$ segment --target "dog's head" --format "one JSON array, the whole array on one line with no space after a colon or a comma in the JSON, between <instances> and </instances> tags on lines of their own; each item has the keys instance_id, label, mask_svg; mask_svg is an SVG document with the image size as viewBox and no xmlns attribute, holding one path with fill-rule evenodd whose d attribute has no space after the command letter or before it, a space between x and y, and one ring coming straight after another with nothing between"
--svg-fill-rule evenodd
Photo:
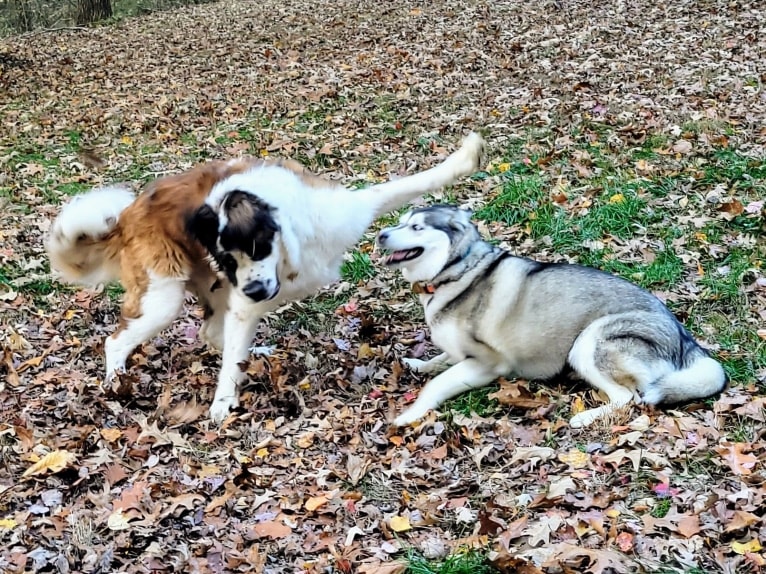
<instances>
[{"instance_id":1,"label":"dog's head","mask_svg":"<svg viewBox=\"0 0 766 574\"><path fill-rule=\"evenodd\" d=\"M432 280L452 261L466 251L472 242L481 238L471 219L471 212L446 204L412 210L406 213L401 217L398 225L381 230L377 238L377 243L382 249L391 252L383 262L387 266L402 269L404 277L411 282Z\"/></svg>"},{"instance_id":2,"label":"dog's head","mask_svg":"<svg viewBox=\"0 0 766 574\"><path fill-rule=\"evenodd\" d=\"M273 299L280 290L279 273L280 254L279 239L280 227L275 218L275 209L252 194L237 190L226 194L217 211L210 204L205 204L196 210L189 222L188 228L191 235L197 239L213 257L218 266L226 275L233 286L240 288L243 294L257 302Z\"/></svg>"}]
</instances>

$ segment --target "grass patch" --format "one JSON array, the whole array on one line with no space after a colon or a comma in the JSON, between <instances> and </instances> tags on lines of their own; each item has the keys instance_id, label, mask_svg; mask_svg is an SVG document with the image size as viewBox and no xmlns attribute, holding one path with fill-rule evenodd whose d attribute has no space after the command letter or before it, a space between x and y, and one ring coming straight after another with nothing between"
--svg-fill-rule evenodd
<instances>
[{"instance_id":1,"label":"grass patch","mask_svg":"<svg viewBox=\"0 0 766 574\"><path fill-rule=\"evenodd\" d=\"M442 410L447 411L456 411L466 416L470 416L474 413L481 417L489 416L496 412L499 408L499 403L494 399L490 399L489 395L497 391L499 387L494 382L493 384L479 389L475 389L461 394L456 397L445 402Z\"/></svg>"},{"instance_id":2,"label":"grass patch","mask_svg":"<svg viewBox=\"0 0 766 574\"><path fill-rule=\"evenodd\" d=\"M431 561L411 551L407 557L408 564L405 574L495 574L500 572L491 565L484 552L472 549L468 549L449 556L442 561Z\"/></svg>"},{"instance_id":3,"label":"grass patch","mask_svg":"<svg viewBox=\"0 0 766 574\"><path fill-rule=\"evenodd\" d=\"M373 278L376 274L376 270L370 258L369 254L357 251L351 252L351 258L343 262L341 269L341 275L344 280L355 283L363 282Z\"/></svg>"},{"instance_id":4,"label":"grass patch","mask_svg":"<svg viewBox=\"0 0 766 574\"><path fill-rule=\"evenodd\" d=\"M655 518L664 518L668 513L671 507L671 498L663 498L656 501L657 502L650 512L651 516Z\"/></svg>"},{"instance_id":5,"label":"grass patch","mask_svg":"<svg viewBox=\"0 0 766 574\"><path fill-rule=\"evenodd\" d=\"M550 153L551 134L540 133L536 139L520 139L509 144L502 162L489 172L500 180L499 190L474 212L477 219L503 223L507 228L503 239L511 242L533 240L527 248L532 257L544 260L562 256L622 277L646 289L672 292L684 285L681 299L671 298L669 305L696 335L718 348L716 354L734 384L752 384L766 367L766 342L756 335L754 325L760 323L758 293L746 292L746 287L762 276L763 254L755 239L762 233L762 218L746 213L724 220L717 205L701 200L716 186L744 205L766 196L766 163L727 146L723 135L723 144L688 155L669 153L675 139L665 134L649 134L639 146L627 149L613 146L609 139L614 132L595 127L571 133L572 147ZM689 133L707 133L715 126L697 125ZM675 198L689 197L687 203L676 202Z\"/></svg>"}]
</instances>

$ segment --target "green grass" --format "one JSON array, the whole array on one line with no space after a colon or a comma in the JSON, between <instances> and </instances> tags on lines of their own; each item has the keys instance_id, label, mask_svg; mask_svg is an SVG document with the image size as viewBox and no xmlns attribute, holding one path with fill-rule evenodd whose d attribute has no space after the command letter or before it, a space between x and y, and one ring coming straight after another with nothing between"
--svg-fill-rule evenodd
<instances>
[{"instance_id":1,"label":"green grass","mask_svg":"<svg viewBox=\"0 0 766 574\"><path fill-rule=\"evenodd\" d=\"M652 509L650 513L654 518L664 518L668 513L671 507L671 498L663 498L658 500L655 505Z\"/></svg>"},{"instance_id":2,"label":"green grass","mask_svg":"<svg viewBox=\"0 0 766 574\"><path fill-rule=\"evenodd\" d=\"M499 179L500 186L475 213L476 219L504 223L507 231L503 238L511 243L531 238L530 256L542 259L560 255L623 277L644 288L682 294L668 303L693 333L719 348L716 354L734 384L752 384L766 365L766 342L755 334L754 325L759 324L756 298L745 290L762 271L765 251L757 245L762 228L762 218L746 213L723 219L718 205L703 200L715 186L722 185L728 195L744 204L766 197L766 162L724 145L695 149L695 154L684 155L668 152L676 139L663 134L648 134L642 143L626 150L609 144L610 130L596 125L571 131L573 147L551 157L544 150L552 135L544 133L511 142L503 155L503 166L489 173ZM569 186L565 185L566 201L551 196L564 175L569 177ZM687 133L702 133L717 126L705 123L686 128ZM638 160L646 160L651 169L635 167ZM572 168L587 163L587 172ZM685 196L688 201L682 205L677 199Z\"/></svg>"},{"instance_id":3,"label":"green grass","mask_svg":"<svg viewBox=\"0 0 766 574\"><path fill-rule=\"evenodd\" d=\"M377 271L370 258L369 254L356 251L351 253L351 259L343 262L341 269L341 275L344 280L355 283L363 282L372 278L376 275Z\"/></svg>"},{"instance_id":4,"label":"green grass","mask_svg":"<svg viewBox=\"0 0 766 574\"><path fill-rule=\"evenodd\" d=\"M484 552L472 549L468 549L462 552L455 553L440 561L430 561L411 551L407 557L408 565L405 574L494 574L500 572L491 565Z\"/></svg>"},{"instance_id":5,"label":"green grass","mask_svg":"<svg viewBox=\"0 0 766 574\"><path fill-rule=\"evenodd\" d=\"M489 399L489 394L496 392L498 389L498 384L493 384L486 387L469 391L461 394L456 397L445 402L442 408L443 411L456 411L466 416L470 416L474 413L481 417L489 416L496 412L499 408L498 402L494 399Z\"/></svg>"}]
</instances>

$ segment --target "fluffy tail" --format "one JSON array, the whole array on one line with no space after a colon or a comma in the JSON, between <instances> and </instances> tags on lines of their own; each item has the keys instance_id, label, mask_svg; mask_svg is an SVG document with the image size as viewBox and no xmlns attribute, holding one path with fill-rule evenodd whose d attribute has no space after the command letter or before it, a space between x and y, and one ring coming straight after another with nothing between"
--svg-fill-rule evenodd
<instances>
[{"instance_id":1,"label":"fluffy tail","mask_svg":"<svg viewBox=\"0 0 766 574\"><path fill-rule=\"evenodd\" d=\"M119 250L110 247L109 240L114 234L121 212L133 202L134 196L128 189L115 187L94 190L74 198L71 202L64 206L52 226L46 242L46 249L50 259L51 269L67 282L88 285L109 282L119 277Z\"/></svg>"},{"instance_id":2,"label":"fluffy tail","mask_svg":"<svg viewBox=\"0 0 766 574\"><path fill-rule=\"evenodd\" d=\"M465 138L460 148L449 156L439 165L425 171L395 180L375 185L356 193L367 193L371 195L370 199L375 202L376 217L393 210L426 193L454 183L461 178L471 174L479 168L481 158L484 148L485 142L478 133L473 132Z\"/></svg>"},{"instance_id":3,"label":"fluffy tail","mask_svg":"<svg viewBox=\"0 0 766 574\"><path fill-rule=\"evenodd\" d=\"M649 404L670 403L679 403L711 397L723 391L727 383L727 377L723 368L717 361L710 357L700 349L700 352L692 362L683 368L666 374L650 384L643 397L644 401Z\"/></svg>"}]
</instances>

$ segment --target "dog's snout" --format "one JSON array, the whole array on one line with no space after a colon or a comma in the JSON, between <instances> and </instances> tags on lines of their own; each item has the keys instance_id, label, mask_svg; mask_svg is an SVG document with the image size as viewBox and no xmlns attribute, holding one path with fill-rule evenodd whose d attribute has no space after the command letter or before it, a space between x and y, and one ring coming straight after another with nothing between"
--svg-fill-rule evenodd
<instances>
[{"instance_id":1,"label":"dog's snout","mask_svg":"<svg viewBox=\"0 0 766 574\"><path fill-rule=\"evenodd\" d=\"M378 243L381 245L385 244L389 237L389 232L386 230L379 232L378 239Z\"/></svg>"},{"instance_id":2,"label":"dog's snout","mask_svg":"<svg viewBox=\"0 0 766 574\"><path fill-rule=\"evenodd\" d=\"M262 281L252 281L244 286L242 292L248 297L256 302L268 299L270 295L268 288Z\"/></svg>"}]
</instances>

